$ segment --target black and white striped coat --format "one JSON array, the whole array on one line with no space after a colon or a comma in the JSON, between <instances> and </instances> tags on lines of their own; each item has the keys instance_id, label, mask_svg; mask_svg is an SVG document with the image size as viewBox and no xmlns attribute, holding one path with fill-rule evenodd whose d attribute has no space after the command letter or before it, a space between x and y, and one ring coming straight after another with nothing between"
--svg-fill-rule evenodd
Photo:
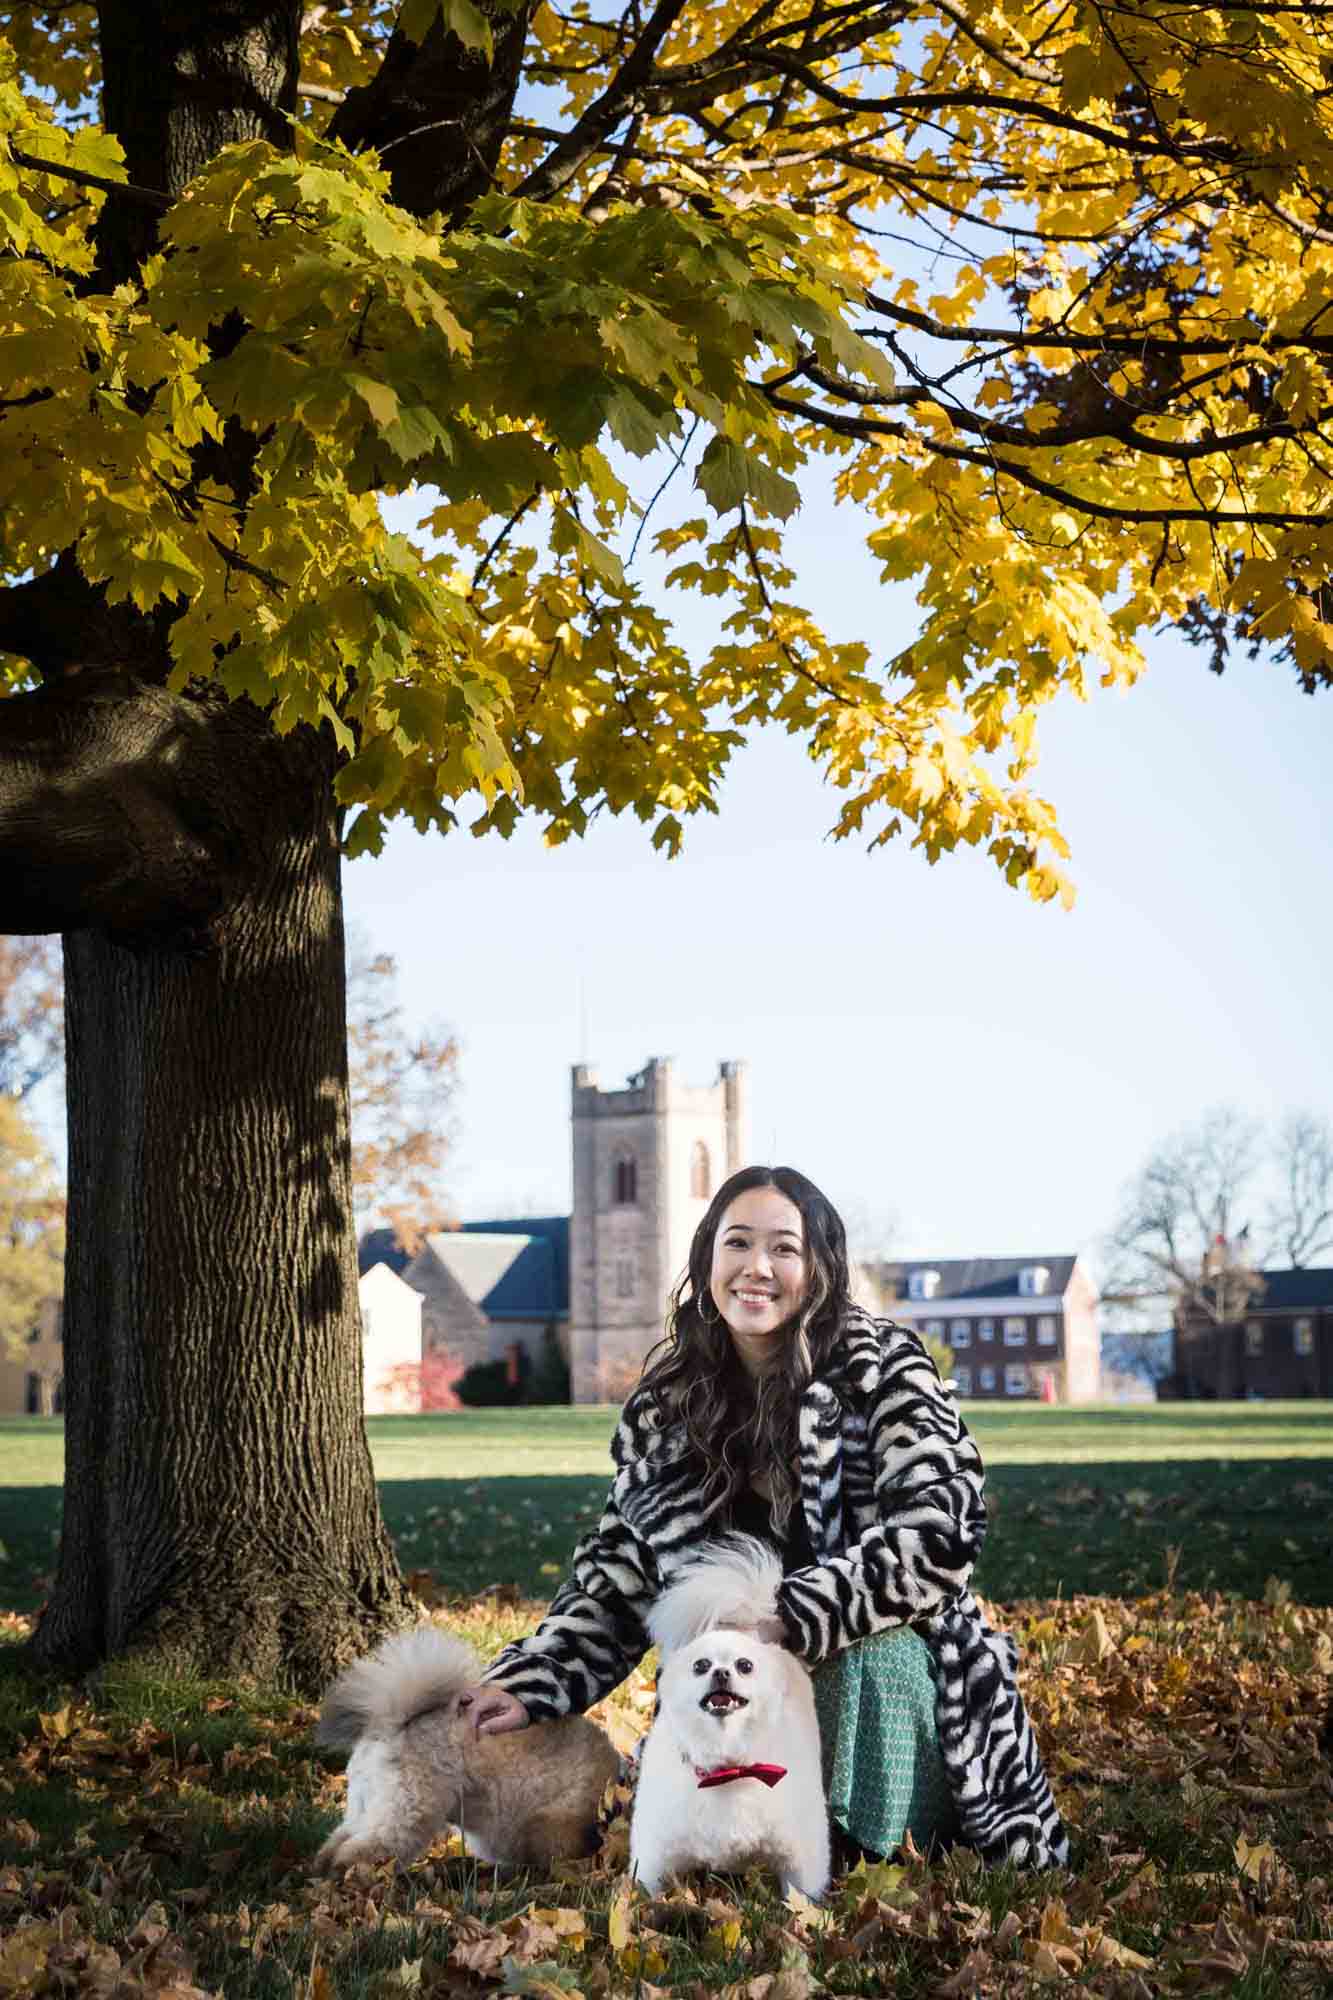
<instances>
[{"instance_id":1,"label":"black and white striped coat","mask_svg":"<svg viewBox=\"0 0 1333 2000\"><path fill-rule=\"evenodd\" d=\"M980 1456L916 1334L853 1311L832 1366L804 1392L798 1420L803 1513L819 1562L785 1577L779 1606L793 1650L812 1665L871 1633L909 1625L928 1642L936 1667L938 1737L964 1840L986 1859L1040 1867L1065 1863L1069 1848L1016 1683L1014 1642L989 1628L967 1583L986 1530ZM504 1649L484 1676L521 1699L535 1720L584 1711L626 1677L648 1646L643 1616L676 1568L725 1525L723 1497L704 1500L705 1470L680 1424L665 1418L651 1390L639 1389L625 1403L612 1445L615 1473L601 1521L577 1546L567 1578L535 1634Z\"/></svg>"}]
</instances>

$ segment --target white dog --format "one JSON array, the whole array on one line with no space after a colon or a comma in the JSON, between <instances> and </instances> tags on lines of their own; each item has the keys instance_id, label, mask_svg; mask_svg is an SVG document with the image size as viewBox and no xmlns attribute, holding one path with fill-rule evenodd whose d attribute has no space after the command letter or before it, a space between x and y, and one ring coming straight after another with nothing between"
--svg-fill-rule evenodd
<instances>
[{"instance_id":1,"label":"white dog","mask_svg":"<svg viewBox=\"0 0 1333 2000\"><path fill-rule=\"evenodd\" d=\"M671 1876L696 1868L735 1869L758 1863L776 1869L784 1894L793 1886L813 1900L824 1894L831 1869L828 1818L822 1779L820 1739L810 1678L800 1661L768 1635L777 1632L776 1591L783 1572L777 1555L754 1537L728 1536L704 1549L664 1593L648 1616L648 1630L661 1649L657 1712L641 1754L631 1828L630 1869L651 1893Z\"/></svg>"}]
</instances>

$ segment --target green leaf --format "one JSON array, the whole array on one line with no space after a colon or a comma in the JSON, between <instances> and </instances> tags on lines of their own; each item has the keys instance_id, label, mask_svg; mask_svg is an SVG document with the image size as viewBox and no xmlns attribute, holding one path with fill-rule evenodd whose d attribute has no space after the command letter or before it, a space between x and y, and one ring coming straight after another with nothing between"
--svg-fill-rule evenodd
<instances>
[{"instance_id":1,"label":"green leaf","mask_svg":"<svg viewBox=\"0 0 1333 2000\"><path fill-rule=\"evenodd\" d=\"M762 511L786 520L800 505L799 491L794 482L767 466L753 454L724 437L714 437L704 453L696 472L695 481L717 513L727 513L749 499Z\"/></svg>"},{"instance_id":2,"label":"green leaf","mask_svg":"<svg viewBox=\"0 0 1333 2000\"><path fill-rule=\"evenodd\" d=\"M606 419L613 435L622 448L636 456L645 456L657 448L665 437L675 435L680 427L674 411L665 406L656 412L630 390L622 387L613 391L606 404Z\"/></svg>"},{"instance_id":3,"label":"green leaf","mask_svg":"<svg viewBox=\"0 0 1333 2000\"><path fill-rule=\"evenodd\" d=\"M483 52L488 63L493 59L493 36L489 22L471 0L443 0L442 10L447 26L466 49Z\"/></svg>"},{"instance_id":4,"label":"green leaf","mask_svg":"<svg viewBox=\"0 0 1333 2000\"><path fill-rule=\"evenodd\" d=\"M623 566L618 555L576 521L575 526L576 538L581 556L586 564L606 583L615 590L623 589L625 580Z\"/></svg>"},{"instance_id":5,"label":"green leaf","mask_svg":"<svg viewBox=\"0 0 1333 2000\"><path fill-rule=\"evenodd\" d=\"M346 378L347 383L358 395L365 404L375 422L384 431L398 419L399 405L397 394L389 385L362 374L349 372Z\"/></svg>"},{"instance_id":6,"label":"green leaf","mask_svg":"<svg viewBox=\"0 0 1333 2000\"><path fill-rule=\"evenodd\" d=\"M441 0L404 0L396 25L405 38L419 45L424 42L441 11Z\"/></svg>"}]
</instances>

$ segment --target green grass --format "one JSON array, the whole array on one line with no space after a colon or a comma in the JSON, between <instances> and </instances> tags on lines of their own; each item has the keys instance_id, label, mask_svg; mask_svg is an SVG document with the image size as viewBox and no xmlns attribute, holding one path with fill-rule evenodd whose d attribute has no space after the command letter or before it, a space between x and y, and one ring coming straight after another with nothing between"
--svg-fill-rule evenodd
<instances>
[{"instance_id":1,"label":"green grass","mask_svg":"<svg viewBox=\"0 0 1333 2000\"><path fill-rule=\"evenodd\" d=\"M964 1408L987 1465L992 1526L975 1578L981 1592L1001 1602L1082 1592L1137 1596L1172 1578L1177 1586L1260 1598L1272 1576L1286 1581L1296 1602L1333 1603L1333 1404L1302 1402L1226 1405ZM605 1408L541 1408L370 1419L367 1424L384 1510L406 1570L430 1575L445 1594L473 1594L497 1584L548 1597L577 1537L596 1517L606 1490L613 1411ZM58 1419L0 1419L0 1607L26 1609L41 1601L56 1556L64 1432Z\"/></svg>"}]
</instances>

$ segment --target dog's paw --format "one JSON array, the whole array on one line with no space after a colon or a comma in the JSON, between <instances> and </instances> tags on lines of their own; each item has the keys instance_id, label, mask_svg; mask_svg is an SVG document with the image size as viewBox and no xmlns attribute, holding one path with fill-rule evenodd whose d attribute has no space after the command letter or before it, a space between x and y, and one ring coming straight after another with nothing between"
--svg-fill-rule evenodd
<instances>
[{"instance_id":1,"label":"dog's paw","mask_svg":"<svg viewBox=\"0 0 1333 2000\"><path fill-rule=\"evenodd\" d=\"M318 1851L311 1865L313 1874L327 1876L343 1872L358 1862L384 1860L387 1851L383 1846L361 1840L339 1828L329 1837Z\"/></svg>"}]
</instances>

